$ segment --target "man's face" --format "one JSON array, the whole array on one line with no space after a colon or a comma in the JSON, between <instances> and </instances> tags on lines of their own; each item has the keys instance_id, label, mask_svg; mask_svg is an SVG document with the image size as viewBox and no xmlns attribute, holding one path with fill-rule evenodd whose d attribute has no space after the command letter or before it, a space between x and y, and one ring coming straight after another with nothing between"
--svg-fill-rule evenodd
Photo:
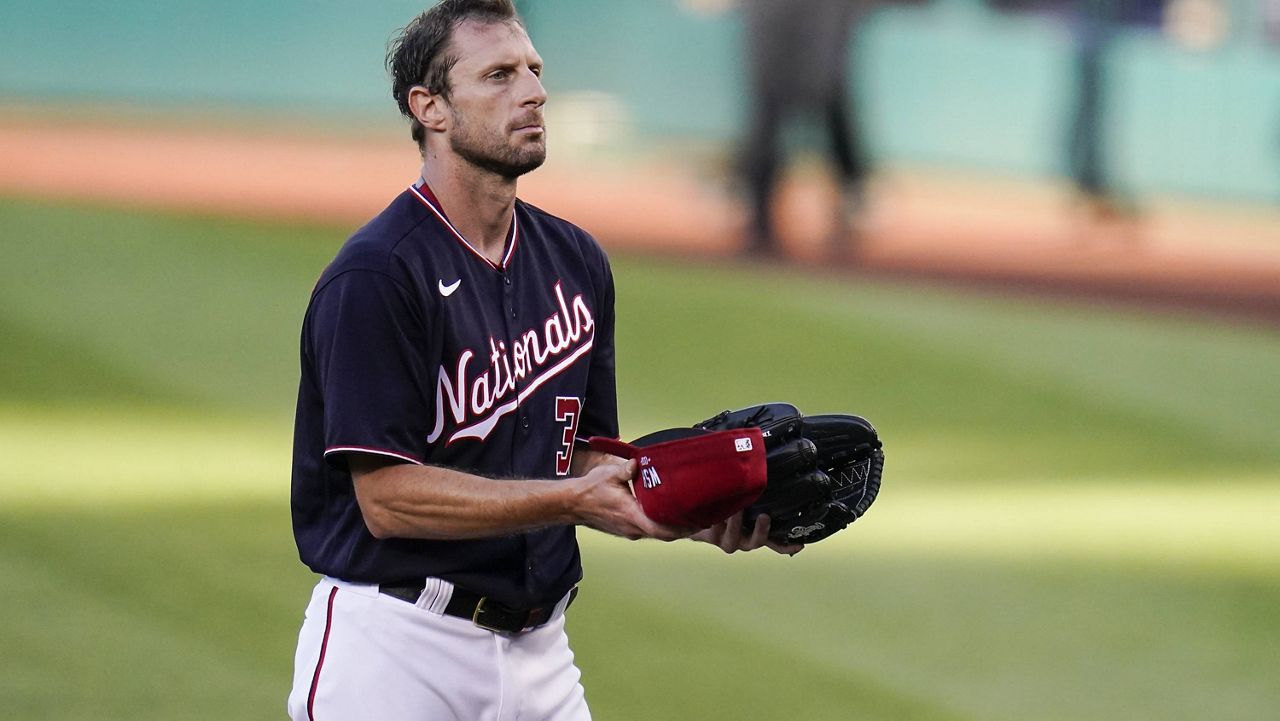
<instances>
[{"instance_id":1,"label":"man's face","mask_svg":"<svg viewBox=\"0 0 1280 721\"><path fill-rule=\"evenodd\" d=\"M507 178L515 178L537 168L544 162L546 154L544 122L542 112L547 96L540 81L542 61L523 29L514 23L479 23L467 21L455 29L451 42L458 59L449 74L451 90L447 105L452 121L447 138L453 151L472 164Z\"/></svg>"}]
</instances>

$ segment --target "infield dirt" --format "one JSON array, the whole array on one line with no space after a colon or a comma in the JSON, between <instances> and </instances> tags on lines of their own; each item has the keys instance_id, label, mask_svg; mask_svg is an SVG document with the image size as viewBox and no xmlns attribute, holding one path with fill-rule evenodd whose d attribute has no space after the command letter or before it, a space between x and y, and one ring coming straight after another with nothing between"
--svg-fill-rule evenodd
<instances>
[{"instance_id":1,"label":"infield dirt","mask_svg":"<svg viewBox=\"0 0 1280 721\"><path fill-rule=\"evenodd\" d=\"M845 259L827 259L825 236L836 200L821 172L800 166L779 190L778 211L786 258L827 272L935 279L1011 289L1206 311L1280 326L1280 213L1275 208L1231 206L1173 199L1147 200L1141 216L1099 219L1071 199L1064 186L1050 182L905 169L884 169L870 186L856 253ZM139 126L0 118L0 192L16 196L87 200L121 206L355 225L371 217L418 174L418 159L406 140L271 129L227 129L157 125ZM667 155L623 160L554 153L545 167L522 180L520 196L589 230L609 249L640 250L717 260L736 258L743 220L742 208L723 178Z\"/></svg>"}]
</instances>

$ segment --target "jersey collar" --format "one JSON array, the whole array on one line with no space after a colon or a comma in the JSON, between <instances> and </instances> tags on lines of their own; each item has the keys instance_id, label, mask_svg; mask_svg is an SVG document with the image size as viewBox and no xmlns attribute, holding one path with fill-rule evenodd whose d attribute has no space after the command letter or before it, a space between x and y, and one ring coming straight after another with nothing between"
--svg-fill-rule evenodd
<instances>
[{"instance_id":1,"label":"jersey collar","mask_svg":"<svg viewBox=\"0 0 1280 721\"><path fill-rule=\"evenodd\" d=\"M506 243L506 250L503 255L500 263L495 263L475 248L456 228L447 217L439 201L424 179L419 178L418 182L408 188L421 203L427 207L462 245L476 257L494 269L500 271L505 271L509 265L518 241L519 234L518 227L518 213L513 213L513 218Z\"/></svg>"}]
</instances>

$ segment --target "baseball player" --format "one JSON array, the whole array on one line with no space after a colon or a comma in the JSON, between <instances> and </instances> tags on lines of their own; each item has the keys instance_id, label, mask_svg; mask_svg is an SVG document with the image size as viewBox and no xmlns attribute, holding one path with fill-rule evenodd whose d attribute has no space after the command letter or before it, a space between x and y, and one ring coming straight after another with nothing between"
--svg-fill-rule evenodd
<instances>
[{"instance_id":1,"label":"baseball player","mask_svg":"<svg viewBox=\"0 0 1280 721\"><path fill-rule=\"evenodd\" d=\"M300 634L288 710L293 719L581 719L590 718L564 629L564 612L574 600L581 573L576 524L633 539L695 537L731 552L768 546L787 553L798 549L767 541L768 517L743 534L740 516L703 530L662 526L645 517L628 487L635 465L576 444L576 438L618 435L614 361L614 286L607 256L584 230L516 199L517 178L541 165L546 153L541 62L509 0L445 0L412 21L392 43L387 60L394 96L423 157L422 176L346 242L314 288L303 323L291 502L295 537L302 561L323 577L314 589Z\"/></svg>"}]
</instances>

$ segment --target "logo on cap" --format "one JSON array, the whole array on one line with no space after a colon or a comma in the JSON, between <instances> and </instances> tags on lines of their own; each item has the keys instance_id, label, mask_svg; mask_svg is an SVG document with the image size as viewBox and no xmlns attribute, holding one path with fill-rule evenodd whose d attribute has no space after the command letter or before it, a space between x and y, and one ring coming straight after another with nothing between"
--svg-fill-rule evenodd
<instances>
[{"instance_id":1,"label":"logo on cap","mask_svg":"<svg viewBox=\"0 0 1280 721\"><path fill-rule=\"evenodd\" d=\"M753 447L751 438L735 438L735 447L737 452L746 452L752 450Z\"/></svg>"},{"instance_id":2,"label":"logo on cap","mask_svg":"<svg viewBox=\"0 0 1280 721\"><path fill-rule=\"evenodd\" d=\"M646 466L641 469L641 474L642 484L644 488L649 489L659 486L662 482L655 468L651 466Z\"/></svg>"}]
</instances>

